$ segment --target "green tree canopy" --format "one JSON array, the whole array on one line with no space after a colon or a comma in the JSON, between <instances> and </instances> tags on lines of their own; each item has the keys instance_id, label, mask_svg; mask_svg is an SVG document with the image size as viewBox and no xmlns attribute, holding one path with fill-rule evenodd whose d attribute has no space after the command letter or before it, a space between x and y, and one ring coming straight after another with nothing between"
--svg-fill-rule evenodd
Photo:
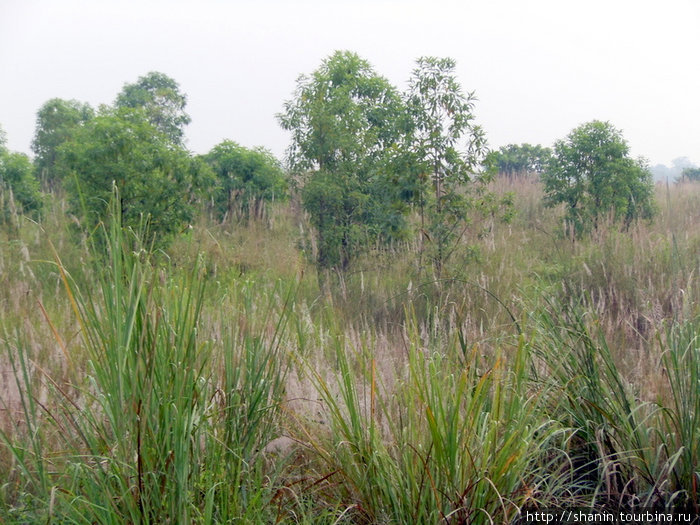
<instances>
[{"instance_id":1,"label":"green tree canopy","mask_svg":"<svg viewBox=\"0 0 700 525\"><path fill-rule=\"evenodd\" d=\"M31 147L35 155L35 164L38 176L45 185L54 189L60 184L63 174L55 169L59 147L70 139L79 127L94 117L94 112L90 105L74 100L64 100L57 97L46 102L39 110L37 114L35 132Z\"/></svg>"},{"instance_id":2,"label":"green tree canopy","mask_svg":"<svg viewBox=\"0 0 700 525\"><path fill-rule=\"evenodd\" d=\"M385 237L398 234L401 222L396 214L391 212L394 201L389 183L392 167L387 153L393 151L401 133L401 119L405 114L401 98L396 89L355 53L340 51L326 59L312 75L299 77L293 98L285 103L284 112L278 115L281 126L293 134L288 154L289 165L302 177L302 199L317 234L317 262L320 268L346 268L354 255L362 251L379 234Z\"/></svg>"},{"instance_id":3,"label":"green tree canopy","mask_svg":"<svg viewBox=\"0 0 700 525\"><path fill-rule=\"evenodd\" d=\"M36 218L40 216L43 205L43 200L38 183L34 175L34 167L29 158L24 153L10 152L6 147L6 140L4 131L0 126L0 223L7 223L12 220L13 213L24 213Z\"/></svg>"},{"instance_id":4,"label":"green tree canopy","mask_svg":"<svg viewBox=\"0 0 700 525\"><path fill-rule=\"evenodd\" d=\"M192 121L190 117L185 111L187 100L186 94L181 93L177 82L163 73L157 72L151 72L138 79L136 83L125 85L117 97L115 103L115 108L122 108L143 109L148 120L151 124L175 144L182 145L184 141L184 127Z\"/></svg>"},{"instance_id":5,"label":"green tree canopy","mask_svg":"<svg viewBox=\"0 0 700 525\"><path fill-rule=\"evenodd\" d=\"M684 168L681 174L680 181L700 181L700 168L694 167L687 167L689 168Z\"/></svg>"},{"instance_id":6,"label":"green tree canopy","mask_svg":"<svg viewBox=\"0 0 700 525\"><path fill-rule=\"evenodd\" d=\"M212 169L216 177L216 185L212 197L215 213L219 220L224 221L233 217L247 219L251 217L260 219L264 211L264 203L286 197L287 181L283 170L279 162L269 151L262 148L249 149L227 139L213 148L204 158Z\"/></svg>"},{"instance_id":7,"label":"green tree canopy","mask_svg":"<svg viewBox=\"0 0 700 525\"><path fill-rule=\"evenodd\" d=\"M117 187L121 201L122 222L125 226L138 227L142 218L148 218L150 234L162 245L193 218L193 202L202 178L207 176L208 167L192 158L185 150L173 146L169 138L151 124L142 110L122 109L107 111L88 122L75 133L72 140L62 146L60 161L71 177L68 186L73 213L80 217L84 227L90 229L105 218L112 193L113 183Z\"/></svg>"},{"instance_id":8,"label":"green tree canopy","mask_svg":"<svg viewBox=\"0 0 700 525\"><path fill-rule=\"evenodd\" d=\"M510 178L535 174L540 175L545 169L551 157L552 153L551 149L538 145L532 145L525 143L520 145L512 144L500 147L497 151L492 151L487 154L483 164L489 171L506 176Z\"/></svg>"},{"instance_id":9,"label":"green tree canopy","mask_svg":"<svg viewBox=\"0 0 700 525\"><path fill-rule=\"evenodd\" d=\"M628 146L620 131L607 122L593 121L575 128L566 138L555 143L553 156L542 176L544 182L547 205L552 206L564 203L567 210L566 215L567 225L576 236L599 227L605 216L628 227L635 219L652 217L654 212L652 175L643 162L630 158Z\"/></svg>"}]
</instances>

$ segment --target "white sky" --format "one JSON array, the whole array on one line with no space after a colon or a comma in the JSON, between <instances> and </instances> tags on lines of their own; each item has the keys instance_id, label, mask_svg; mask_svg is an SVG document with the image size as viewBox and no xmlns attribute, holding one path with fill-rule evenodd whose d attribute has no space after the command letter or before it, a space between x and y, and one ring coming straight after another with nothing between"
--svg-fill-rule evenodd
<instances>
[{"instance_id":1,"label":"white sky","mask_svg":"<svg viewBox=\"0 0 700 525\"><path fill-rule=\"evenodd\" d=\"M457 60L459 78L465 91L475 91L478 99L475 111L493 149L511 142L550 145L578 125L594 119L608 120L623 131L634 156L645 156L652 165L685 156L700 165L700 0L494 0L434 1L362 0L349 1L215 0L183 1L131 0L0 0L0 124L7 133L9 148L29 153L37 109L51 97L75 99L93 104L112 103L122 86L153 70L173 77L188 96L188 111L193 120L187 131L189 149L202 154L225 138L250 146L263 145L282 157L289 136L279 128L274 116L292 95L298 75L311 72L337 48L355 51L403 91L417 56L450 56Z\"/></svg>"}]
</instances>

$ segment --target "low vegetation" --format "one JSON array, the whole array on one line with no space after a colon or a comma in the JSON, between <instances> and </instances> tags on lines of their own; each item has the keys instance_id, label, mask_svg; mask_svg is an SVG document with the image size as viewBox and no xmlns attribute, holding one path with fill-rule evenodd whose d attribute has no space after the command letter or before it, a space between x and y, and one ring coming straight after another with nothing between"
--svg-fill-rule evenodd
<instances>
[{"instance_id":1,"label":"low vegetation","mask_svg":"<svg viewBox=\"0 0 700 525\"><path fill-rule=\"evenodd\" d=\"M20 216L17 234L3 234L2 483L0 505L5 522L161 523L171 520L208 523L235 520L264 523L509 522L525 509L564 506L697 510L700 357L698 295L700 187L658 187L659 217L654 225L640 224L625 235L613 228L583 242L560 241L554 232L561 212L543 208L540 185L528 180L493 183L494 192L515 191L517 212L511 224L498 224L450 268L453 279L419 282L412 245L397 245L391 253L366 255L325 297L319 290L313 264L298 252L299 218L285 202L274 205L266 222L250 221L234 230L204 219L166 251L151 251L134 230L122 230L114 219L103 229L101 243L77 245L60 201L52 201L41 224Z\"/></svg>"},{"instance_id":2,"label":"low vegetation","mask_svg":"<svg viewBox=\"0 0 700 525\"><path fill-rule=\"evenodd\" d=\"M700 451L700 184L688 181L652 187L642 165L628 159L619 131L600 121L571 134L571 140L588 130L613 133L625 178L604 191L606 210L591 207L597 186L592 183L579 196L586 209L553 201L548 178L563 174L557 160L572 146L506 148L525 166L497 175L498 155L491 155L492 174L479 171L481 132L472 124L473 97L460 95L448 60L422 59L406 100L354 54L338 53L298 86L298 98L287 104L282 124L299 130L297 168L288 175L268 152L225 141L200 158L182 149L182 128L189 120L177 85L162 74L150 74L125 87L114 106L95 114L76 102L49 101L72 114L69 127L52 124L35 141L43 158L29 186L41 204L34 208L18 200L19 178L4 177L0 247L0 520L4 523L514 523L528 510L571 508L699 512ZM335 156L311 142L316 118L334 124ZM393 109L424 116L412 123L373 113L372 94L387 97ZM634 176L653 213L631 214L624 187ZM184 195L181 206L150 206L160 180ZM79 199L81 181L99 181L99 199ZM332 84L331 106L303 107ZM141 132L157 146L144 151L128 142ZM60 144L47 142L52 127L68 135ZM349 112L353 129L351 134L335 116ZM430 90L443 90L440 103L430 110ZM459 155L458 141L470 143L473 157ZM362 78L347 79L353 67ZM536 162L520 158L535 151ZM444 112L442 123L428 120Z\"/></svg>"}]
</instances>

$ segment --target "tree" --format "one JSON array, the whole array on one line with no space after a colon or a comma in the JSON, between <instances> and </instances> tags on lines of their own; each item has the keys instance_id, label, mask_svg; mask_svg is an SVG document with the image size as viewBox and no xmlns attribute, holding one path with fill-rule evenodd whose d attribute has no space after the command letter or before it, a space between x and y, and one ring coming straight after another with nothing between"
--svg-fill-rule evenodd
<instances>
[{"instance_id":1,"label":"tree","mask_svg":"<svg viewBox=\"0 0 700 525\"><path fill-rule=\"evenodd\" d=\"M629 157L629 148L620 131L607 122L593 121L575 128L566 138L555 143L553 156L542 176L546 198L545 203L551 207L562 203L566 204L566 220L569 231L577 237L591 230L597 230L604 218L609 217L615 222L621 222L626 229L634 221L641 218L652 218L654 211L652 175L643 162Z\"/></svg>"},{"instance_id":2,"label":"tree","mask_svg":"<svg viewBox=\"0 0 700 525\"><path fill-rule=\"evenodd\" d=\"M700 181L700 168L694 167L687 167L682 170L681 175L679 181Z\"/></svg>"},{"instance_id":3,"label":"tree","mask_svg":"<svg viewBox=\"0 0 700 525\"><path fill-rule=\"evenodd\" d=\"M71 174L68 186L72 212L81 219L84 227L89 230L105 218L115 184L119 193L123 225L137 228L143 219L148 219L150 233L161 246L192 219L194 199L203 178L207 177L208 167L192 158L185 150L173 146L170 139L149 123L147 115L141 110L122 109L107 111L88 122L75 133L72 140L60 148L60 161L64 169Z\"/></svg>"},{"instance_id":4,"label":"tree","mask_svg":"<svg viewBox=\"0 0 700 525\"><path fill-rule=\"evenodd\" d=\"M317 237L317 263L320 268L345 270L353 257L367 247L372 240L399 234L402 222L394 211L394 194L389 182L393 168L389 157L400 135L401 117L405 115L400 95L384 77L379 76L367 62L354 53L340 51L327 58L311 76L300 76L293 99L285 103L284 112L277 116L281 126L292 133L292 143L288 150L288 160L292 169L301 178L303 206L310 215Z\"/></svg>"},{"instance_id":5,"label":"tree","mask_svg":"<svg viewBox=\"0 0 700 525\"><path fill-rule=\"evenodd\" d=\"M534 146L526 143L521 145L511 144L503 146L496 151L492 151L487 154L483 164L489 171L512 178L534 174L539 175L543 172L550 158L552 153L551 149L536 145Z\"/></svg>"},{"instance_id":6,"label":"tree","mask_svg":"<svg viewBox=\"0 0 700 525\"><path fill-rule=\"evenodd\" d=\"M481 129L475 125L473 111L475 99L473 93L464 94L455 75L456 62L449 58L424 57L419 59L411 77L407 99L408 110L412 118L412 148L418 173L417 197L421 218L421 257L423 252L423 238L429 241L432 248L429 254L432 260L437 277L441 276L443 267L466 230L466 212L470 205L464 190L480 162L486 147L484 135Z\"/></svg>"},{"instance_id":7,"label":"tree","mask_svg":"<svg viewBox=\"0 0 700 525\"><path fill-rule=\"evenodd\" d=\"M263 148L249 149L227 139L213 148L204 158L212 169L216 177L216 186L211 196L217 218L224 221L233 217L246 220L251 216L257 220L263 217L265 203L285 196L287 188L286 176L279 162L269 151Z\"/></svg>"},{"instance_id":8,"label":"tree","mask_svg":"<svg viewBox=\"0 0 700 525\"><path fill-rule=\"evenodd\" d=\"M37 113L35 134L31 146L35 156L35 164L38 176L46 188L56 189L60 185L63 174L55 169L59 146L70 140L78 128L94 117L94 112L90 105L74 100L66 100L55 98L46 102Z\"/></svg>"},{"instance_id":9,"label":"tree","mask_svg":"<svg viewBox=\"0 0 700 525\"><path fill-rule=\"evenodd\" d=\"M14 215L23 213L37 219L40 215L43 205L43 200L38 183L34 175L34 168L29 158L25 154L8 151L6 147L5 133L0 126L0 223L9 223Z\"/></svg>"},{"instance_id":10,"label":"tree","mask_svg":"<svg viewBox=\"0 0 700 525\"><path fill-rule=\"evenodd\" d=\"M139 78L136 83L125 85L115 101L115 108L122 108L143 109L149 122L175 144L180 145L184 144L184 126L190 123L191 117L184 111L187 103L187 98L185 94L181 93L177 82L163 73L157 72L151 72Z\"/></svg>"}]
</instances>

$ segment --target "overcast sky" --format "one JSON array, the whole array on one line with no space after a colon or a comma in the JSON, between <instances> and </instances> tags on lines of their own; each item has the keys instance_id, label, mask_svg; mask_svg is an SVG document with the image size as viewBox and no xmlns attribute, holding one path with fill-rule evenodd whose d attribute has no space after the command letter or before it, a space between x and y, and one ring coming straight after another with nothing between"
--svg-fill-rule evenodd
<instances>
[{"instance_id":1,"label":"overcast sky","mask_svg":"<svg viewBox=\"0 0 700 525\"><path fill-rule=\"evenodd\" d=\"M291 96L298 75L311 72L336 49L355 51L403 91L417 56L452 56L456 61L463 90L477 93L476 118L485 130L492 149L512 142L550 145L578 125L594 119L606 120L622 130L634 156L669 165L674 158L685 156L700 165L700 0L529 0L425 1L367 0L343 1L125 0L0 0L0 124L7 133L9 148L29 153L37 109L50 98L76 99L95 105L112 103L123 86L150 71L160 71L174 78L188 96L188 148L202 154L225 138L250 146L264 145L281 158L289 140L274 117Z\"/></svg>"}]
</instances>

